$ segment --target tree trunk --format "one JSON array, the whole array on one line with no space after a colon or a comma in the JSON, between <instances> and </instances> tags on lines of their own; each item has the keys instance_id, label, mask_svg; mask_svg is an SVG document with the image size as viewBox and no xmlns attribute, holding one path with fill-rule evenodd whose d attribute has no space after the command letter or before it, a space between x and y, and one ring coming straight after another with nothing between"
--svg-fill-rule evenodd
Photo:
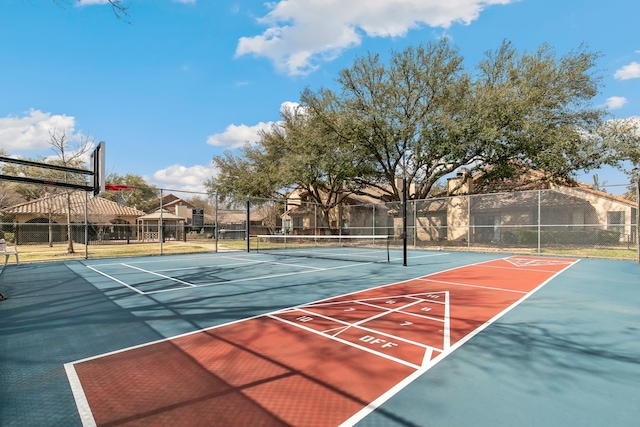
<instances>
[{"instance_id":1,"label":"tree trunk","mask_svg":"<svg viewBox=\"0 0 640 427\"><path fill-rule=\"evenodd\" d=\"M49 208L48 217L48 243L49 247L53 247L53 226L51 208Z\"/></svg>"}]
</instances>

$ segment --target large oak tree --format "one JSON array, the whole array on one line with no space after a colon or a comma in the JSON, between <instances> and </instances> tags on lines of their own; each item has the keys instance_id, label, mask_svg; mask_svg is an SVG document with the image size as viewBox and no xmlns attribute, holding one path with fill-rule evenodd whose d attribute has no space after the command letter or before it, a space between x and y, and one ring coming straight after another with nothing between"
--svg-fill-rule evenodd
<instances>
[{"instance_id":1,"label":"large oak tree","mask_svg":"<svg viewBox=\"0 0 640 427\"><path fill-rule=\"evenodd\" d=\"M287 118L270 132L265 132L256 146L246 146L239 154L229 151L213 159L221 173L209 183L210 189L224 193L273 195L292 186L320 190L324 193L358 191L366 186L379 188L381 198L399 200L401 196L398 177L406 177L414 198L427 198L442 179L461 168L483 172L486 181L515 178L530 169L542 171L546 180L571 184L578 171L594 169L605 163L614 164L619 161L620 132L606 130L607 111L592 104L601 84L595 69L599 54L588 51L584 46L563 55L557 55L549 45L543 45L534 52L519 53L507 40L495 51L489 51L473 70L468 71L458 50L447 38L392 53L386 64L376 53L357 58L351 67L341 71L337 79L338 89L305 89L301 95L301 113Z\"/></svg>"}]
</instances>

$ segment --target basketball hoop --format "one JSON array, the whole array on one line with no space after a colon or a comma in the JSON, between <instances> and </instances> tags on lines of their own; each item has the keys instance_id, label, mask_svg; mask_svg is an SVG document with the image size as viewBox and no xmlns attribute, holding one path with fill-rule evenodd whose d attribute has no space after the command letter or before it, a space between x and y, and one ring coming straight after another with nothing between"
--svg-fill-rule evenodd
<instances>
[{"instance_id":1,"label":"basketball hoop","mask_svg":"<svg viewBox=\"0 0 640 427\"><path fill-rule=\"evenodd\" d=\"M136 187L120 184L106 184L104 187L106 191L110 191L114 192L116 201L120 206L126 206L129 199L132 195L136 189Z\"/></svg>"}]
</instances>

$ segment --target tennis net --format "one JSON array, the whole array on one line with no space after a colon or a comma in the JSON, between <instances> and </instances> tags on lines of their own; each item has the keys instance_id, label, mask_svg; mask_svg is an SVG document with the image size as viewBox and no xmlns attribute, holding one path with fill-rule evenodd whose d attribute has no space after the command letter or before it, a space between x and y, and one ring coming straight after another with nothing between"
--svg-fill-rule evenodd
<instances>
[{"instance_id":1,"label":"tennis net","mask_svg":"<svg viewBox=\"0 0 640 427\"><path fill-rule=\"evenodd\" d=\"M304 235L257 235L253 241L253 250L259 253L263 253L287 256L292 256L367 262L389 262L389 237L385 235L351 236L321 235L308 236Z\"/></svg>"}]
</instances>

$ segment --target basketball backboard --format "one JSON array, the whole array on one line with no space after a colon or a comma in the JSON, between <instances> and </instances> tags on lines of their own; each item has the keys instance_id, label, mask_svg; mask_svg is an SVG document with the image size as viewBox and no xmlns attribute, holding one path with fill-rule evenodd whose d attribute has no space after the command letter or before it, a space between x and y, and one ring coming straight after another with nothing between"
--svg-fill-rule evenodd
<instances>
[{"instance_id":1,"label":"basketball backboard","mask_svg":"<svg viewBox=\"0 0 640 427\"><path fill-rule=\"evenodd\" d=\"M41 185L66 188L91 192L94 194L99 194L101 187L104 192L104 142L100 142L94 151L91 156L91 170L80 168L70 167L49 163L26 160L19 158L0 156L0 163L16 164L33 168L37 170L44 169L88 176L83 183L77 182L70 182L57 178L24 176L23 174L16 174L8 175L0 170L0 180L12 181L21 183Z\"/></svg>"},{"instance_id":2,"label":"basketball backboard","mask_svg":"<svg viewBox=\"0 0 640 427\"><path fill-rule=\"evenodd\" d=\"M90 162L93 174L92 177L92 195L94 196L102 194L105 190L105 141L100 141L92 153Z\"/></svg>"}]
</instances>

